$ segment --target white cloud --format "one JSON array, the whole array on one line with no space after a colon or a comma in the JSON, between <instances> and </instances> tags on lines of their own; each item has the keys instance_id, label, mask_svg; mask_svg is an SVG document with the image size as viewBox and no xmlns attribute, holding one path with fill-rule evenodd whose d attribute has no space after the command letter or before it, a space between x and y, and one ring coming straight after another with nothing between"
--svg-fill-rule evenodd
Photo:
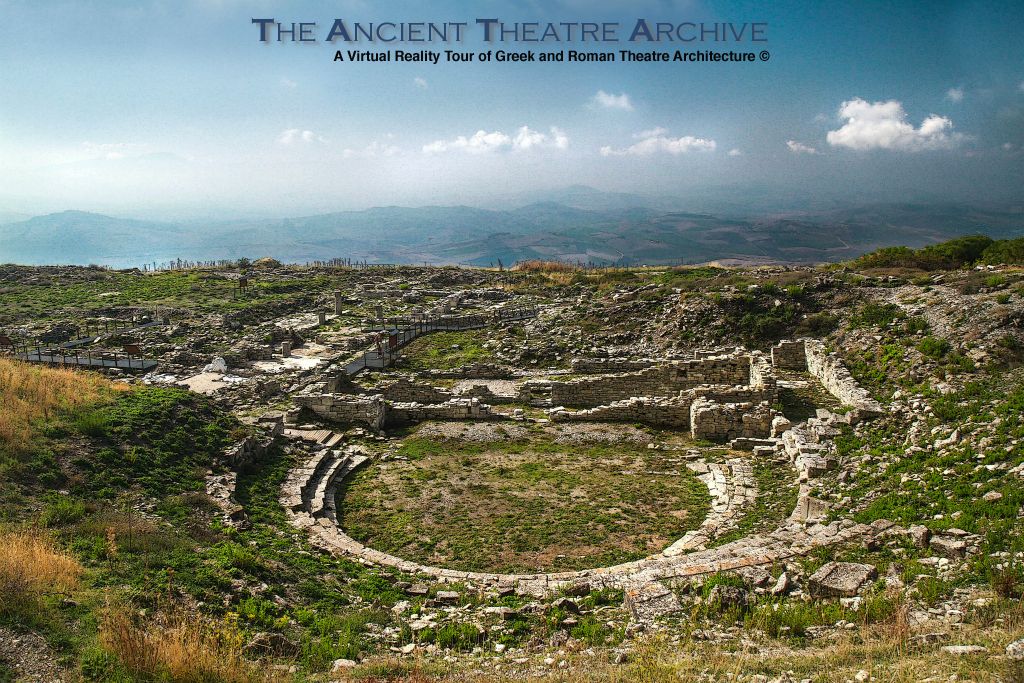
<instances>
[{"instance_id":1,"label":"white cloud","mask_svg":"<svg viewBox=\"0 0 1024 683\"><path fill-rule=\"evenodd\" d=\"M628 147L619 149L608 146L600 147L600 154L604 156L648 156L658 153L665 153L673 155L678 155L694 151L714 151L716 147L716 141L688 135L680 137L669 137L665 128L655 128L650 130L643 131L633 136L640 141Z\"/></svg>"},{"instance_id":2,"label":"white cloud","mask_svg":"<svg viewBox=\"0 0 1024 683\"><path fill-rule=\"evenodd\" d=\"M1004 151L1012 151L1014 148L1014 144L1010 142L1006 142L1001 146Z\"/></svg>"},{"instance_id":3,"label":"white cloud","mask_svg":"<svg viewBox=\"0 0 1024 683\"><path fill-rule=\"evenodd\" d=\"M471 136L459 136L450 140L438 140L423 146L422 151L429 154L453 151L463 151L473 154L489 153L506 149L522 150L539 149L554 149L563 150L569 147L569 137L557 127L552 127L549 133L544 133L532 129L527 126L521 126L512 136L500 131L489 132L484 130L479 130Z\"/></svg>"},{"instance_id":4,"label":"white cloud","mask_svg":"<svg viewBox=\"0 0 1024 683\"><path fill-rule=\"evenodd\" d=\"M297 87L298 83L286 77L282 77L279 82L281 86L286 88L293 89Z\"/></svg>"},{"instance_id":5,"label":"white cloud","mask_svg":"<svg viewBox=\"0 0 1024 683\"><path fill-rule=\"evenodd\" d=\"M736 148L732 148L734 149L729 150L727 154L730 157L738 157L743 155L743 153L740 149Z\"/></svg>"},{"instance_id":6,"label":"white cloud","mask_svg":"<svg viewBox=\"0 0 1024 683\"><path fill-rule=\"evenodd\" d=\"M1018 91L1024 93L1024 81L1021 81L1018 85Z\"/></svg>"},{"instance_id":7,"label":"white cloud","mask_svg":"<svg viewBox=\"0 0 1024 683\"><path fill-rule=\"evenodd\" d=\"M418 88L424 90L428 89L429 86L427 80L421 77L415 77L413 80L414 85Z\"/></svg>"},{"instance_id":8,"label":"white cloud","mask_svg":"<svg viewBox=\"0 0 1024 683\"><path fill-rule=\"evenodd\" d=\"M965 94L963 87L954 87L946 91L945 98L954 103L959 103L963 101Z\"/></svg>"},{"instance_id":9,"label":"white cloud","mask_svg":"<svg viewBox=\"0 0 1024 683\"><path fill-rule=\"evenodd\" d=\"M294 128L283 130L278 139L279 144L288 145L299 143L326 142L323 138L311 131Z\"/></svg>"},{"instance_id":10,"label":"white cloud","mask_svg":"<svg viewBox=\"0 0 1024 683\"><path fill-rule=\"evenodd\" d=\"M895 100L870 103L858 97L842 103L839 110L839 116L846 121L839 129L826 133L829 145L857 150L888 149L914 152L923 150L948 149L957 145L964 139L964 135L952 131L953 123L949 118L932 114L923 120L919 128L906 121L907 115L901 103Z\"/></svg>"},{"instance_id":11,"label":"white cloud","mask_svg":"<svg viewBox=\"0 0 1024 683\"><path fill-rule=\"evenodd\" d=\"M626 111L634 111L634 106L628 94L624 93L616 95L600 90L594 96L591 101L592 106L607 109L616 109Z\"/></svg>"},{"instance_id":12,"label":"white cloud","mask_svg":"<svg viewBox=\"0 0 1024 683\"><path fill-rule=\"evenodd\" d=\"M790 151L796 154L818 154L817 150L813 147L794 140L788 140L786 144Z\"/></svg>"}]
</instances>

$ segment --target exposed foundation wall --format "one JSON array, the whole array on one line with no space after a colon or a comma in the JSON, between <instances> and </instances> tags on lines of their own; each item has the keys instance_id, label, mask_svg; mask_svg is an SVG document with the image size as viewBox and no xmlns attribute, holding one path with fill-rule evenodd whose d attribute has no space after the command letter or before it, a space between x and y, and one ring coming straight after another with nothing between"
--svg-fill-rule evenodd
<instances>
[{"instance_id":1,"label":"exposed foundation wall","mask_svg":"<svg viewBox=\"0 0 1024 683\"><path fill-rule=\"evenodd\" d=\"M746 406L751 409L755 406L770 405L775 396L773 391L761 388L720 386L722 387L699 387L672 397L635 397L592 408L574 411L566 410L554 410L550 414L553 421L608 422L633 422L680 429L694 429L692 406L698 402L714 405L722 404ZM751 438L765 438L769 435L771 424L770 416L766 419L759 413L757 419L747 427L743 426L742 419L738 428L731 422L719 432L735 431L739 436ZM705 412L698 415L698 421L718 419L712 412Z\"/></svg>"},{"instance_id":2,"label":"exposed foundation wall","mask_svg":"<svg viewBox=\"0 0 1024 683\"><path fill-rule=\"evenodd\" d=\"M511 403L516 400L516 396L507 396L494 394L490 387L484 384L474 385L465 390L461 391L460 396L468 398L476 398L487 404L494 405L506 403Z\"/></svg>"},{"instance_id":3,"label":"exposed foundation wall","mask_svg":"<svg viewBox=\"0 0 1024 683\"><path fill-rule=\"evenodd\" d=\"M745 385L750 384L751 364L749 355L675 362L630 373L604 375L565 382L553 381L549 383L551 403L557 406L594 407L633 397L646 396L670 396L701 385ZM529 393L531 384L527 383L523 386Z\"/></svg>"},{"instance_id":4,"label":"exposed foundation wall","mask_svg":"<svg viewBox=\"0 0 1024 683\"><path fill-rule=\"evenodd\" d=\"M309 409L322 418L335 422L344 423L365 424L375 429L381 429L386 425L407 423L433 419L444 420L486 419L493 417L489 406L476 398L453 398L444 402L430 403L387 401L381 393L368 396L340 395L323 392L323 384L312 385L303 393L295 396L296 405Z\"/></svg>"},{"instance_id":5,"label":"exposed foundation wall","mask_svg":"<svg viewBox=\"0 0 1024 683\"><path fill-rule=\"evenodd\" d=\"M516 374L512 368L491 363L477 363L446 370L440 370L434 369L420 374L425 377L452 379L507 379L512 377Z\"/></svg>"},{"instance_id":6,"label":"exposed foundation wall","mask_svg":"<svg viewBox=\"0 0 1024 683\"><path fill-rule=\"evenodd\" d=\"M563 410L555 410L550 413L551 419L557 422L635 422L681 429L688 429L690 425L689 400L678 397L674 398L652 397L635 397L592 408L575 411Z\"/></svg>"},{"instance_id":7,"label":"exposed foundation wall","mask_svg":"<svg viewBox=\"0 0 1024 683\"><path fill-rule=\"evenodd\" d=\"M576 358L571 361L571 369L573 373L582 374L598 374L634 372L656 366L664 362L663 360L649 359L609 358Z\"/></svg>"}]
</instances>

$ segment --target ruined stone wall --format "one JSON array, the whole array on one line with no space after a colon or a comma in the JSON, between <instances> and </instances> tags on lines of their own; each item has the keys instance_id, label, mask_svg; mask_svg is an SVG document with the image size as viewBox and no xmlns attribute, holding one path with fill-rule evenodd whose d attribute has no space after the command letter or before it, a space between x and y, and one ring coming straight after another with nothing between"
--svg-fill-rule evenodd
<instances>
[{"instance_id":1,"label":"ruined stone wall","mask_svg":"<svg viewBox=\"0 0 1024 683\"><path fill-rule=\"evenodd\" d=\"M746 385L750 383L751 363L748 355L685 361L678 361L632 373L613 374L584 378L566 382L550 381L552 405L561 406L596 407L632 397L647 396L670 396L701 385Z\"/></svg>"},{"instance_id":2,"label":"ruined stone wall","mask_svg":"<svg viewBox=\"0 0 1024 683\"><path fill-rule=\"evenodd\" d=\"M750 372L749 385L754 388L762 389L771 393L773 398L763 399L771 401L774 400L777 390L777 380L775 376L774 369L769 359L760 352L756 351L750 354Z\"/></svg>"},{"instance_id":3,"label":"ruined stone wall","mask_svg":"<svg viewBox=\"0 0 1024 683\"><path fill-rule=\"evenodd\" d=\"M798 340L794 341L784 340L772 348L771 353L771 361L774 367L786 370L803 371L807 371L807 358L805 344L805 340Z\"/></svg>"},{"instance_id":4,"label":"ruined stone wall","mask_svg":"<svg viewBox=\"0 0 1024 683\"><path fill-rule=\"evenodd\" d=\"M690 405L690 426L692 438L718 442L724 442L739 438L767 438L770 432L772 416L770 405L766 402L756 403L720 403L701 396Z\"/></svg>"},{"instance_id":5,"label":"ruined stone wall","mask_svg":"<svg viewBox=\"0 0 1024 683\"><path fill-rule=\"evenodd\" d=\"M600 374L632 372L649 368L664 362L663 360L649 359L607 358L576 358L571 361L571 369L573 373L582 374Z\"/></svg>"},{"instance_id":6,"label":"ruined stone wall","mask_svg":"<svg viewBox=\"0 0 1024 683\"><path fill-rule=\"evenodd\" d=\"M822 342L808 339L804 342L807 368L808 372L817 378L828 391L845 405L853 407L866 416L881 414L885 410L878 402L871 398L868 392L859 386L837 354L827 352Z\"/></svg>"},{"instance_id":7,"label":"ruined stone wall","mask_svg":"<svg viewBox=\"0 0 1024 683\"><path fill-rule=\"evenodd\" d=\"M556 409L550 412L551 419L557 422L635 422L684 429L689 428L690 419L689 406L689 398L643 397L634 397L598 407L574 411Z\"/></svg>"},{"instance_id":8,"label":"ruined stone wall","mask_svg":"<svg viewBox=\"0 0 1024 683\"><path fill-rule=\"evenodd\" d=\"M366 396L337 395L326 392L326 387L322 382L311 385L293 398L299 407L308 408L316 414L328 420L337 422L366 424L372 428L379 429L383 426L387 418L388 406L383 397L378 394Z\"/></svg>"},{"instance_id":9,"label":"ruined stone wall","mask_svg":"<svg viewBox=\"0 0 1024 683\"><path fill-rule=\"evenodd\" d=\"M770 405L774 398L774 392L763 388L718 386L707 386L688 390L671 397L634 397L591 408L574 411L562 409L556 409L550 412L551 420L565 422L577 421L584 422L633 422L682 429L691 429L692 412L690 407L697 401L749 406ZM770 430L771 420L764 426L759 416L756 425L751 427L757 435L741 433L756 439L767 437Z\"/></svg>"},{"instance_id":10,"label":"ruined stone wall","mask_svg":"<svg viewBox=\"0 0 1024 683\"><path fill-rule=\"evenodd\" d=\"M485 384L480 385L474 385L461 392L461 397L476 398L490 405L515 402L518 399L514 396L506 396L494 394L490 387Z\"/></svg>"},{"instance_id":11,"label":"ruined stone wall","mask_svg":"<svg viewBox=\"0 0 1024 683\"><path fill-rule=\"evenodd\" d=\"M400 402L433 403L443 403L455 397L452 393L425 383L414 382L406 378L400 378L394 381L374 388L373 392L382 394L386 401Z\"/></svg>"},{"instance_id":12,"label":"ruined stone wall","mask_svg":"<svg viewBox=\"0 0 1024 683\"><path fill-rule=\"evenodd\" d=\"M390 404L386 420L388 424L402 424L427 420L456 420L487 419L493 417L489 405L482 403L477 398L456 398L444 403L434 404L427 404L398 402Z\"/></svg>"}]
</instances>

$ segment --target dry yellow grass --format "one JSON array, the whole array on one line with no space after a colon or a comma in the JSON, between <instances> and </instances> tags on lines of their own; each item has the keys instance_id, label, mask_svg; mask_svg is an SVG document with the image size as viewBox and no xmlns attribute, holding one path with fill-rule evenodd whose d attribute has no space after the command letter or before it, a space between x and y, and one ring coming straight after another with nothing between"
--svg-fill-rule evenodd
<instances>
[{"instance_id":1,"label":"dry yellow grass","mask_svg":"<svg viewBox=\"0 0 1024 683\"><path fill-rule=\"evenodd\" d=\"M9 452L20 452L26 448L31 440L33 425L50 417L55 411L68 410L97 403L115 386L101 376L84 372L40 366L0 358L0 449L6 448Z\"/></svg>"},{"instance_id":2,"label":"dry yellow grass","mask_svg":"<svg viewBox=\"0 0 1024 683\"><path fill-rule=\"evenodd\" d=\"M82 569L77 560L55 546L51 539L37 531L0 531L0 614L16 615L37 609L40 600L47 594L69 594L78 587Z\"/></svg>"},{"instance_id":3,"label":"dry yellow grass","mask_svg":"<svg viewBox=\"0 0 1024 683\"><path fill-rule=\"evenodd\" d=\"M261 683L277 680L274 673L245 659L242 653L242 637L236 629L227 625L214 625L198 617L182 613L162 614L154 620L143 623L134 618L124 608L112 608L107 611L100 630L100 641L103 647L117 656L130 673L144 679L170 680L180 683Z\"/></svg>"},{"instance_id":4,"label":"dry yellow grass","mask_svg":"<svg viewBox=\"0 0 1024 683\"><path fill-rule=\"evenodd\" d=\"M511 270L523 272L544 273L567 272L575 272L580 270L579 266L569 263L558 261L532 260L527 260L516 263Z\"/></svg>"}]
</instances>

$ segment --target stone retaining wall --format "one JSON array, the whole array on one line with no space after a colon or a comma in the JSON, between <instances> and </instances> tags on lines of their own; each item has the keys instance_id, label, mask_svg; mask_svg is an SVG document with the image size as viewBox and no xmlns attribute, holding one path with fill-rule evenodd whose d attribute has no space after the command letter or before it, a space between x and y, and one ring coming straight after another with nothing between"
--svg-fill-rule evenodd
<instances>
[{"instance_id":1,"label":"stone retaining wall","mask_svg":"<svg viewBox=\"0 0 1024 683\"><path fill-rule=\"evenodd\" d=\"M817 378L828 391L845 405L855 408L864 417L882 414L884 409L866 390L859 386L837 354L827 352L823 343L817 340L808 339L804 341L807 369L810 374Z\"/></svg>"}]
</instances>

